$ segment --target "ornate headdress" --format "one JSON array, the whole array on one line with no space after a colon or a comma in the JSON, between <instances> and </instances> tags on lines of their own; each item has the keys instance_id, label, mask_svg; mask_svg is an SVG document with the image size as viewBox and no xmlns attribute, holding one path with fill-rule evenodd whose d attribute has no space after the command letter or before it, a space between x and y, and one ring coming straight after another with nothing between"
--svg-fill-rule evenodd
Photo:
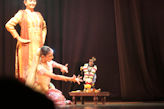
<instances>
[{"instance_id":1,"label":"ornate headdress","mask_svg":"<svg viewBox=\"0 0 164 109\"><path fill-rule=\"evenodd\" d=\"M92 60L94 62L97 60L95 59L97 58L93 57L90 59L88 60Z\"/></svg>"}]
</instances>

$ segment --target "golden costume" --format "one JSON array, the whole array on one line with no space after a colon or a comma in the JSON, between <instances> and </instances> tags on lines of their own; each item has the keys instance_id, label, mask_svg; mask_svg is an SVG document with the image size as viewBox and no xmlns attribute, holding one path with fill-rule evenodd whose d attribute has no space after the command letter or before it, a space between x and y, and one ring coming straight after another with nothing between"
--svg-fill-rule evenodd
<instances>
[{"instance_id":1,"label":"golden costume","mask_svg":"<svg viewBox=\"0 0 164 109\"><path fill-rule=\"evenodd\" d=\"M14 38L19 37L19 35L15 28L16 25L19 24L21 28L20 37L31 41L30 43L24 44L17 42L16 51L15 69L15 74L16 78L20 79L24 81L27 79L28 75L28 71L33 65L35 59L35 63L39 58L36 58L37 50L39 48L44 44L47 31L46 26L46 24L42 16L39 12L32 12L28 10L19 10L15 15L15 16L10 19L7 23L6 25L6 29L11 33Z\"/></svg>"}]
</instances>

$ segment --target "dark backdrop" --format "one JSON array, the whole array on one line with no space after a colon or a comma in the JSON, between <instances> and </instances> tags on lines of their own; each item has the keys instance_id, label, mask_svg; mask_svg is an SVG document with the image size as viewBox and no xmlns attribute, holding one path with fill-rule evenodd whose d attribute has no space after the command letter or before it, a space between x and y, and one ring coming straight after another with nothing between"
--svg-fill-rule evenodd
<instances>
[{"instance_id":1,"label":"dark backdrop","mask_svg":"<svg viewBox=\"0 0 164 109\"><path fill-rule=\"evenodd\" d=\"M48 34L47 35L46 44L56 50L55 60L60 63L64 64L69 63L69 74L64 75L69 76L80 74L80 66L87 62L93 56L97 57L96 65L98 66L96 88L100 88L104 91L111 91L111 98L116 99L122 98L127 99L141 100L146 99L160 99L164 97L164 89L163 85L164 81L163 79L164 75L163 73L164 57L163 43L164 39L163 37L164 13L163 0L38 0L36 10L41 12L47 23ZM6 22L20 9L24 9L23 0L0 0L0 26L1 24L0 33L0 73L0 77L7 76L14 77L14 71L15 51L16 41L4 27ZM53 81L55 85L58 89L62 90L65 96L68 97L68 91L80 89L82 86L73 83L59 82ZM55 73L60 74L60 70L54 69ZM17 28L19 32L19 26Z\"/></svg>"}]
</instances>

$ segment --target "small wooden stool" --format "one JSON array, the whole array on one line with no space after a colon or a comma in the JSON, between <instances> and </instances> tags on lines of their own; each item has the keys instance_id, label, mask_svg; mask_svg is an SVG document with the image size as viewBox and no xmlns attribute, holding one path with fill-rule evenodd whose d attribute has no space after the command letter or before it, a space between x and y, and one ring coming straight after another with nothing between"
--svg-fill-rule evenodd
<instances>
[{"instance_id":1,"label":"small wooden stool","mask_svg":"<svg viewBox=\"0 0 164 109\"><path fill-rule=\"evenodd\" d=\"M101 99L103 104L105 104L106 100L106 97L109 96L110 96L110 92L96 92L98 93L92 92L69 92L69 95L72 96L72 100L75 105L76 103L76 97L80 97L80 100L83 105L84 103L84 98L82 98L88 96L93 97L93 100L96 105L98 101L98 97L102 97L102 99Z\"/></svg>"}]
</instances>

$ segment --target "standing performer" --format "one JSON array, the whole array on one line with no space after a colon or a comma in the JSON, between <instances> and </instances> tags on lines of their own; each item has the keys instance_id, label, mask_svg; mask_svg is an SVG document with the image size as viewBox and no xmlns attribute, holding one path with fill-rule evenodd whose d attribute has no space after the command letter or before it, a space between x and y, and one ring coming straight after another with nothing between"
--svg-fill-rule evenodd
<instances>
[{"instance_id":1,"label":"standing performer","mask_svg":"<svg viewBox=\"0 0 164 109\"><path fill-rule=\"evenodd\" d=\"M91 88L95 88L95 84L97 76L96 78L96 76L97 66L93 63L97 60L96 59L95 57L91 57L93 58L89 59L89 63L84 64L84 66L82 66L81 65L80 70L84 72L84 76L83 79L85 83L84 84L84 91L90 91Z\"/></svg>"},{"instance_id":2,"label":"standing performer","mask_svg":"<svg viewBox=\"0 0 164 109\"><path fill-rule=\"evenodd\" d=\"M10 19L6 24L6 29L10 32L13 37L13 38L17 39L16 53L15 68L15 77L24 82L25 82L28 76L28 71L31 67L33 62L34 62L34 56L36 56L37 49L43 46L45 42L46 35L47 33L46 24L42 16L39 12L34 11L35 5L36 7L37 1L35 0L24 0L24 5L25 3L26 9L24 10L19 10L15 15L15 16ZM18 23L19 24L21 28L21 31L20 36L18 33L15 28L15 27ZM39 57L35 57L35 61L37 61Z\"/></svg>"},{"instance_id":3,"label":"standing performer","mask_svg":"<svg viewBox=\"0 0 164 109\"><path fill-rule=\"evenodd\" d=\"M72 77L69 77L61 75L57 75L53 73L53 68L57 68L61 70L61 72L65 72L68 73L68 70L67 65L62 65L52 60L54 58L53 55L53 51L50 47L46 46L43 46L40 50L40 55L39 53L40 58L39 65L38 63L36 72L35 85L34 83L33 87L35 90L40 92L44 94L54 102L54 104L59 105L64 105L71 102L67 102L66 98L63 96L62 92L54 87L50 87L53 85L50 83L51 79L58 80L68 81L77 82L79 85L82 81L80 76L76 77L74 74Z\"/></svg>"}]
</instances>

